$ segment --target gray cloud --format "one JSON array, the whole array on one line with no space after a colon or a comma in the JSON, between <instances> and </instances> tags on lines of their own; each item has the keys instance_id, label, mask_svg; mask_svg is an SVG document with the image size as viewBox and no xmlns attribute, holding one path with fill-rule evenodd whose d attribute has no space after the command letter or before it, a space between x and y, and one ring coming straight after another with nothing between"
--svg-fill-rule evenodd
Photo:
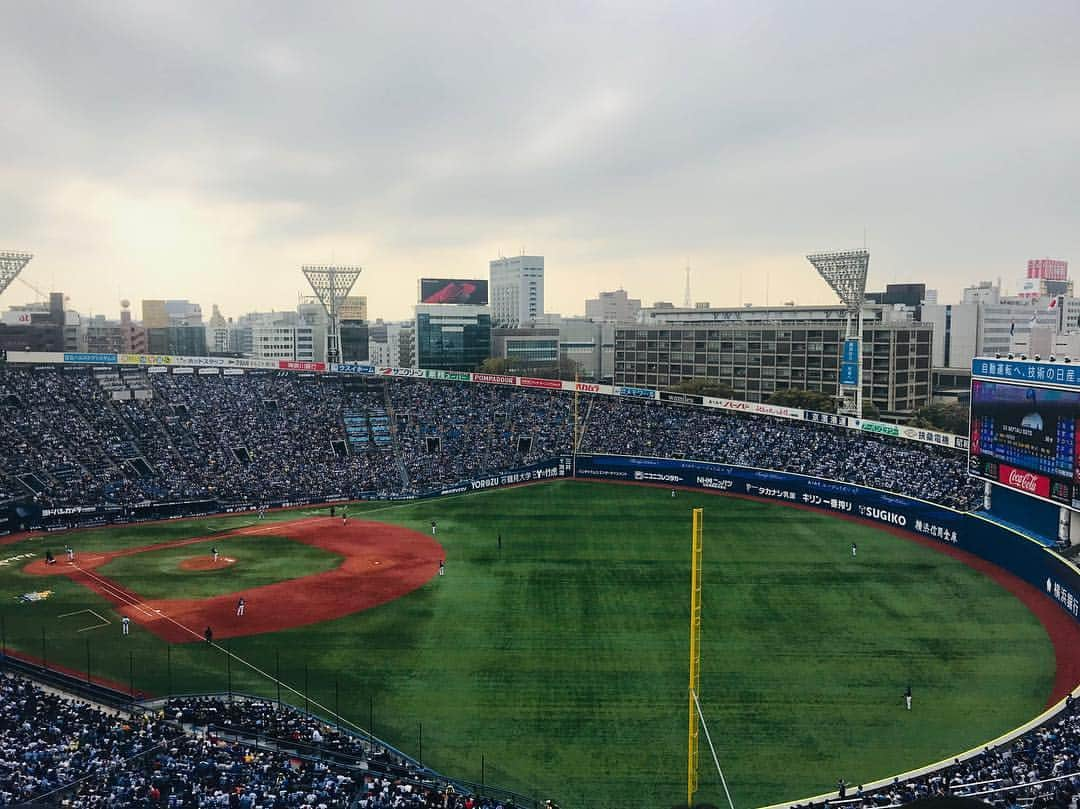
<instances>
[{"instance_id":1,"label":"gray cloud","mask_svg":"<svg viewBox=\"0 0 1080 809\"><path fill-rule=\"evenodd\" d=\"M304 257L360 262L376 314L405 316L420 272L481 274L497 249L547 254L549 309L581 312L583 297L621 282L643 298L680 297L683 260L694 263L699 297L734 305L738 278L773 274L775 287L804 300L830 300L801 257L810 250L852 245L870 230L873 283L925 279L951 299L964 284L985 277L1018 278L1026 258L1046 254L1080 260L1077 237L1080 121L1080 57L1073 45L1080 6L1063 3L550 3L542 4L46 3L17 5L6 13L8 45L0 55L0 87L10 112L0 132L6 199L0 203L0 240L39 253L31 270L67 289L78 308L112 311L118 287L130 296L185 295L232 310L290 306Z\"/></svg>"}]
</instances>

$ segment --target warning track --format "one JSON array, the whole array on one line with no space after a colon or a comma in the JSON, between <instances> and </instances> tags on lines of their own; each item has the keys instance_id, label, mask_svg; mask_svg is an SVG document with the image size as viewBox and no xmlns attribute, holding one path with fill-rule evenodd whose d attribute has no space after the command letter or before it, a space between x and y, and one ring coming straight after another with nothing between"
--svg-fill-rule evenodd
<instances>
[{"instance_id":1,"label":"warning track","mask_svg":"<svg viewBox=\"0 0 1080 809\"><path fill-rule=\"evenodd\" d=\"M339 518L317 517L250 528L113 552L77 555L73 565L61 560L49 567L40 558L27 565L24 571L38 575L64 575L111 601L119 612L172 644L199 641L206 626L212 627L215 639L266 633L328 621L386 603L416 589L436 575L445 550L431 535L377 522L352 520L344 527ZM112 559L156 550L227 538L251 538L250 554L258 554L258 537L275 535L332 552L344 558L334 570L204 599L169 599L147 600L95 571ZM236 604L241 595L246 603L245 616L235 616Z\"/></svg>"}]
</instances>

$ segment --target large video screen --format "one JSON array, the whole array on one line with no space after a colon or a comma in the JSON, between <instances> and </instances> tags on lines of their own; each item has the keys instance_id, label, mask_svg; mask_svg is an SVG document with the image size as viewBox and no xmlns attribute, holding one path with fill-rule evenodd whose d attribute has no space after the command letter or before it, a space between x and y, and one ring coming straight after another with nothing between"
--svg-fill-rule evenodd
<instances>
[{"instance_id":1,"label":"large video screen","mask_svg":"<svg viewBox=\"0 0 1080 809\"><path fill-rule=\"evenodd\" d=\"M420 302L428 304L463 304L484 305L488 304L488 282L484 280L442 279L421 278L420 283Z\"/></svg>"},{"instance_id":2,"label":"large video screen","mask_svg":"<svg viewBox=\"0 0 1080 809\"><path fill-rule=\"evenodd\" d=\"M1080 448L1077 442L1077 423L1080 419L1080 392L975 380L972 384L969 470L972 475L1045 499L1073 506L1079 505L1080 478L1077 471Z\"/></svg>"}]
</instances>

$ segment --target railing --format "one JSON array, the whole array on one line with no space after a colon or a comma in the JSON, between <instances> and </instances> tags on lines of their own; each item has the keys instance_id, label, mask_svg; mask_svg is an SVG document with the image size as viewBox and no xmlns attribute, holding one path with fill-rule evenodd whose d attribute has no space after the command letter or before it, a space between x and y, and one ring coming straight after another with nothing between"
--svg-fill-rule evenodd
<instances>
[{"instance_id":1,"label":"railing","mask_svg":"<svg viewBox=\"0 0 1080 809\"><path fill-rule=\"evenodd\" d=\"M131 710L135 703L132 694L115 689L70 673L54 669L20 658L7 651L0 651L0 672L11 672L85 700L116 709Z\"/></svg>"},{"instance_id":2,"label":"railing","mask_svg":"<svg viewBox=\"0 0 1080 809\"><path fill-rule=\"evenodd\" d=\"M337 716L330 718L286 704L288 712L306 717L324 726L335 728L342 735L353 738L362 747L367 747L369 755L364 757L335 749L329 745L284 738L243 726L193 723L195 727L205 727L209 733L269 751L288 751L305 760L329 762L372 775L382 775L420 787L440 791L452 786L457 793L497 799L509 809L541 809L540 799L486 783L484 778L480 783L446 776L423 764L407 754L364 730L346 727L352 723ZM217 692L159 697L137 703L137 707L144 710L156 710L165 706L170 699L214 699L224 702L253 702L273 706L279 703L269 698L235 692ZM378 759L385 754L396 761L383 762Z\"/></svg>"}]
</instances>

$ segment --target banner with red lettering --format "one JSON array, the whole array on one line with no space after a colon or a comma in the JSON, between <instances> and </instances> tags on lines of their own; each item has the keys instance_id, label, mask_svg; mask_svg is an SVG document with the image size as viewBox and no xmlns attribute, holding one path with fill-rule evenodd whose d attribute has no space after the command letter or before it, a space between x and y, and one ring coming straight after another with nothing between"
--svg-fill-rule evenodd
<instances>
[{"instance_id":1,"label":"banner with red lettering","mask_svg":"<svg viewBox=\"0 0 1080 809\"><path fill-rule=\"evenodd\" d=\"M531 387L562 390L563 385L560 380L520 377L519 384L524 387Z\"/></svg>"},{"instance_id":2,"label":"banner with red lettering","mask_svg":"<svg viewBox=\"0 0 1080 809\"><path fill-rule=\"evenodd\" d=\"M1008 464L1000 463L998 473L998 481L1011 488L1041 497L1050 498L1050 478L1040 474L1019 469Z\"/></svg>"}]
</instances>

